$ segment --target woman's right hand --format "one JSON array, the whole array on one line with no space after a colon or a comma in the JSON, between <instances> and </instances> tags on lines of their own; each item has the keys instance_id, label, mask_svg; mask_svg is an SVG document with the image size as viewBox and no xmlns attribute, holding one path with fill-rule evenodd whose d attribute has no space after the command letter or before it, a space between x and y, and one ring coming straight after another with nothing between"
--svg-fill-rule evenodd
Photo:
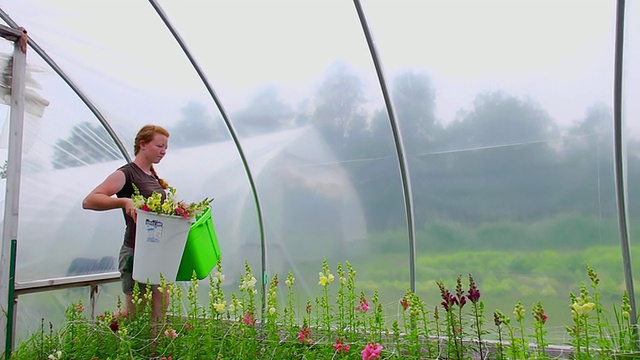
<instances>
[{"instance_id":1,"label":"woman's right hand","mask_svg":"<svg viewBox=\"0 0 640 360\"><path fill-rule=\"evenodd\" d=\"M124 202L124 207L125 213L131 217L136 223L137 219L137 214L135 208L133 204L132 199L128 198L122 198L122 199L125 203Z\"/></svg>"}]
</instances>

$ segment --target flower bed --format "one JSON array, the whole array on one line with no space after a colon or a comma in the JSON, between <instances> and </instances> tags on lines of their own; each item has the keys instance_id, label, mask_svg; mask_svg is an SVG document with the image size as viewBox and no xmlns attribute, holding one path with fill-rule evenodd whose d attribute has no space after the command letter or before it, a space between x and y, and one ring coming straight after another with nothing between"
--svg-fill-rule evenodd
<instances>
[{"instance_id":1,"label":"flower bed","mask_svg":"<svg viewBox=\"0 0 640 360\"><path fill-rule=\"evenodd\" d=\"M599 298L597 274L586 265L591 291L583 284L578 294L570 293L571 303L566 307L572 314L573 323L565 326L572 341L563 347L547 345L545 326L547 316L540 301L527 311L521 302L516 301L511 317L498 309L486 319L481 293L470 274L465 287L460 276L452 289L438 281L442 303L432 309L427 309L424 303L416 294L409 291L398 301L402 312L391 322L384 318L377 292L366 294L355 287L355 271L350 264L337 264L335 276L325 260L317 280L322 294L314 299L307 298L299 310L293 290L295 279L290 272L282 284L277 275L269 280L264 309L256 308L257 282L247 262L236 293L226 294L222 291L223 276L221 263L209 277L210 289L208 305L203 306L197 301L198 281L194 278L188 287L186 297L180 286L162 280L161 286L170 289L169 316L158 326L151 328L148 295L140 296L138 288L134 292L134 301L140 306L134 317L114 320L110 311L93 319L88 318L81 302L71 304L67 309L65 325L59 329L43 329L22 344L12 355L12 359L234 359L535 359L553 358L592 359L607 359L631 356L637 343L630 318L629 298L624 292L619 308L614 306L614 319L607 318ZM189 306L183 310L184 299Z\"/></svg>"}]
</instances>

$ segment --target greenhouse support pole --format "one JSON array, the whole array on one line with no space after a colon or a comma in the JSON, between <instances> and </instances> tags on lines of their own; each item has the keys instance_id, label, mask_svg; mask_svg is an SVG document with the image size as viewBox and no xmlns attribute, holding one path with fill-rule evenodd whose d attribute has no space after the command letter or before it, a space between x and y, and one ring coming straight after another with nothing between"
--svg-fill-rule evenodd
<instances>
[{"instance_id":1,"label":"greenhouse support pole","mask_svg":"<svg viewBox=\"0 0 640 360\"><path fill-rule=\"evenodd\" d=\"M9 313L9 302L14 300L9 298L9 291L8 282L14 280L10 278L10 242L17 239L22 153L24 114L24 105L26 66L27 35L25 29L20 29L22 35L15 41L12 62L11 97L7 168L6 189L2 238L2 246L0 256L0 298L3 315L0 321L0 327L8 333L13 333L13 329L7 326L12 323L8 321L9 317L13 317L13 313ZM2 349L10 349L14 345L6 340L11 338L7 333L6 336L0 336L2 343ZM6 357L10 351L6 350Z\"/></svg>"},{"instance_id":2,"label":"greenhouse support pole","mask_svg":"<svg viewBox=\"0 0 640 360\"><path fill-rule=\"evenodd\" d=\"M627 202L625 156L624 148L625 148L623 133L623 111L622 107L623 99L623 76L624 54L624 32L625 0L618 0L616 11L615 46L614 71L614 155L615 177L619 227L624 271L627 292L629 297L630 305L632 310L630 316L632 325L637 325L637 316L631 263L629 229L627 219Z\"/></svg>"},{"instance_id":3,"label":"greenhouse support pole","mask_svg":"<svg viewBox=\"0 0 640 360\"><path fill-rule=\"evenodd\" d=\"M396 147L403 189L407 225L409 252L410 288L415 294L415 229L414 220L412 188L408 171L408 165L405 154L401 131L397 123L397 119L382 68L378 53L361 5L359 0L354 0L354 4L356 8L371 54L375 67L385 102Z\"/></svg>"},{"instance_id":4,"label":"greenhouse support pole","mask_svg":"<svg viewBox=\"0 0 640 360\"><path fill-rule=\"evenodd\" d=\"M239 138L222 103L210 83L203 71L187 47L185 42L172 25L165 13L160 6L155 0L148 0L181 48L206 88L216 105L231 136L240 157L251 188L255 203L260 234L261 256L261 266L262 274L259 278L263 278L262 285L262 313L266 308L266 300L268 276L267 261L267 251L262 208L255 181L254 179L245 154L240 143Z\"/></svg>"}]
</instances>

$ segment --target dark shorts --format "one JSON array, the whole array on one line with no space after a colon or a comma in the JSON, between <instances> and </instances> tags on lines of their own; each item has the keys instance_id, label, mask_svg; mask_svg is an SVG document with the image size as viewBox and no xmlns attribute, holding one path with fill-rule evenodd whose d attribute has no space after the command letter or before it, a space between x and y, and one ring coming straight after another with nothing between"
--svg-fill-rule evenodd
<instances>
[{"instance_id":1,"label":"dark shorts","mask_svg":"<svg viewBox=\"0 0 640 360\"><path fill-rule=\"evenodd\" d=\"M134 284L138 283L140 294L144 294L146 291L146 284L142 283L139 283L132 278L133 267L134 253L134 249L123 244L119 253L119 262L118 269L120 273L120 277L122 286L122 290L125 295L133 295ZM152 285L152 289L157 288L157 285Z\"/></svg>"}]
</instances>

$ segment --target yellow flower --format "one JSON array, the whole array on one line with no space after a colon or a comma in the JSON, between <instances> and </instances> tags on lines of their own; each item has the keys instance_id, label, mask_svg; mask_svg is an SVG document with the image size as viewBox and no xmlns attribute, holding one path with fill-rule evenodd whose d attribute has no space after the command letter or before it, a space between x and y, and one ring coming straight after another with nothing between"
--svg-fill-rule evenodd
<instances>
[{"instance_id":1,"label":"yellow flower","mask_svg":"<svg viewBox=\"0 0 640 360\"><path fill-rule=\"evenodd\" d=\"M581 305L582 304L578 303L582 301L578 301L570 305L572 309L572 314L575 314L575 316L582 316L586 315L591 311L594 309L595 305L593 302L589 302Z\"/></svg>"},{"instance_id":2,"label":"yellow flower","mask_svg":"<svg viewBox=\"0 0 640 360\"><path fill-rule=\"evenodd\" d=\"M285 280L285 284L289 287L290 287L294 284L295 278L291 277L289 279L289 277Z\"/></svg>"},{"instance_id":3,"label":"yellow flower","mask_svg":"<svg viewBox=\"0 0 640 360\"><path fill-rule=\"evenodd\" d=\"M335 276L330 273L327 274L329 275L326 275L322 272L320 272L319 275L319 285L325 286L329 284L331 282L335 280Z\"/></svg>"},{"instance_id":4,"label":"yellow flower","mask_svg":"<svg viewBox=\"0 0 640 360\"><path fill-rule=\"evenodd\" d=\"M173 208L173 204L169 202L164 202L161 207L163 213L172 213Z\"/></svg>"},{"instance_id":5,"label":"yellow flower","mask_svg":"<svg viewBox=\"0 0 640 360\"><path fill-rule=\"evenodd\" d=\"M216 303L213 305L215 309L218 313L222 313L225 311L226 305L226 301L222 301L224 302L220 302Z\"/></svg>"},{"instance_id":6,"label":"yellow flower","mask_svg":"<svg viewBox=\"0 0 640 360\"><path fill-rule=\"evenodd\" d=\"M583 309L584 309L588 312L589 312L594 309L595 305L595 303L591 302L589 302L583 305Z\"/></svg>"},{"instance_id":7,"label":"yellow flower","mask_svg":"<svg viewBox=\"0 0 640 360\"><path fill-rule=\"evenodd\" d=\"M523 320L525 316L525 310L520 301L518 301L514 309L514 310L513 314L516 319L516 321L520 321L519 322Z\"/></svg>"}]
</instances>

